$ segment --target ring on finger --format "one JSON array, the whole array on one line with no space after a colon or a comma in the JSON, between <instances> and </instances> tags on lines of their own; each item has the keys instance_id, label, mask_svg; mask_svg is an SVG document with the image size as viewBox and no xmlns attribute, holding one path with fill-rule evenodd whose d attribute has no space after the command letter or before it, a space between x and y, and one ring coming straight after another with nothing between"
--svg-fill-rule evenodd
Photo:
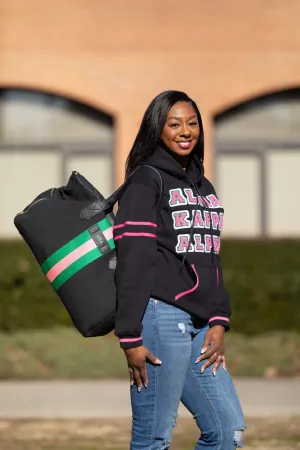
<instances>
[{"instance_id":1,"label":"ring on finger","mask_svg":"<svg viewBox=\"0 0 300 450\"><path fill-rule=\"evenodd\" d=\"M219 355L218 354L217 359L221 359L222 360L223 359L223 355Z\"/></svg>"}]
</instances>

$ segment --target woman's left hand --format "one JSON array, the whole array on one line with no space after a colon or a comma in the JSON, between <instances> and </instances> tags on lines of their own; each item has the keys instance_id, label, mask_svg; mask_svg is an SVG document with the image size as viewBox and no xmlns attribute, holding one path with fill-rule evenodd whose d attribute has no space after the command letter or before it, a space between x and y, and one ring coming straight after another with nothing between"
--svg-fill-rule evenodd
<instances>
[{"instance_id":1,"label":"woman's left hand","mask_svg":"<svg viewBox=\"0 0 300 450\"><path fill-rule=\"evenodd\" d=\"M213 375L215 376L217 370L222 362L222 367L226 372L226 363L224 353L224 341L225 327L217 325L209 329L206 334L203 346L201 350L201 355L196 361L196 363L207 359L201 369L201 373L203 373L205 369L215 363L213 367Z\"/></svg>"}]
</instances>

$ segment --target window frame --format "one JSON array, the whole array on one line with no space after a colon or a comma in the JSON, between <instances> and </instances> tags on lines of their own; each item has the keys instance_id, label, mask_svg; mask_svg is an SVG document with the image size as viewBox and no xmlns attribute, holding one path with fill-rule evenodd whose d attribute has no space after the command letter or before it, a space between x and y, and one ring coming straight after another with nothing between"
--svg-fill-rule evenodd
<instances>
[{"instance_id":1,"label":"window frame","mask_svg":"<svg viewBox=\"0 0 300 450\"><path fill-rule=\"evenodd\" d=\"M259 181L260 185L260 199L261 199L259 212L260 222L259 237L264 238L270 238L268 231L268 214L267 210L268 200L267 177L267 158L270 153L276 152L281 153L285 151L285 150L299 152L300 150L300 138L299 141L288 142L284 141L276 141L263 143L261 142L256 143L252 142L250 144L243 141L235 141L231 143L228 140L224 145L220 144L214 149L213 170L216 189L218 189L220 177L218 166L218 157L221 156L225 157L236 156L240 157L247 156L251 156L259 159L260 167L260 177Z\"/></svg>"}]
</instances>

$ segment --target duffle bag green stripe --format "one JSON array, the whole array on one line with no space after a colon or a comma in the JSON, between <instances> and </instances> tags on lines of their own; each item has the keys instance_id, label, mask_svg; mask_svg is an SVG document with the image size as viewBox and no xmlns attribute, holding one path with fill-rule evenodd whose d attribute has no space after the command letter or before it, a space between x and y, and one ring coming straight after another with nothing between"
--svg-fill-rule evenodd
<instances>
[{"instance_id":1,"label":"duffle bag green stripe","mask_svg":"<svg viewBox=\"0 0 300 450\"><path fill-rule=\"evenodd\" d=\"M77 248L91 239L91 234L90 236L89 230L84 231L84 232L77 236L55 252L43 263L41 267L44 273L47 274L50 269L61 260L70 253ZM97 224L102 231L105 231L112 226L111 225L108 219L104 217L104 219L98 222Z\"/></svg>"},{"instance_id":2,"label":"duffle bag green stripe","mask_svg":"<svg viewBox=\"0 0 300 450\"><path fill-rule=\"evenodd\" d=\"M108 243L111 249L114 249L115 247L115 242L113 238L109 240L108 239Z\"/></svg>"},{"instance_id":3,"label":"duffle bag green stripe","mask_svg":"<svg viewBox=\"0 0 300 450\"><path fill-rule=\"evenodd\" d=\"M95 248L85 255L84 255L64 270L61 274L56 277L52 283L52 287L57 291L60 287L74 275L79 271L89 264L102 256L103 256L98 248ZM113 238L107 242L109 243L110 249L115 249L115 244Z\"/></svg>"}]
</instances>

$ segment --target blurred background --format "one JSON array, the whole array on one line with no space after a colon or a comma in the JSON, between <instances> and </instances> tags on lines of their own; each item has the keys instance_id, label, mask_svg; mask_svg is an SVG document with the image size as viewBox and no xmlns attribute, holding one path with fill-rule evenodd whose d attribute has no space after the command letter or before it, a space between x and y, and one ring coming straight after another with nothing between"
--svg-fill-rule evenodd
<instances>
[{"instance_id":1,"label":"blurred background","mask_svg":"<svg viewBox=\"0 0 300 450\"><path fill-rule=\"evenodd\" d=\"M153 97L165 89L183 90L197 102L203 117L205 133L205 168L207 177L213 182L226 210L221 250L225 280L232 299L232 329L227 338L227 360L233 376L274 380L283 377L300 378L300 181L300 36L299 32L300 0L228 0L176 2L168 0L137 1L67 0L38 1L34 0L1 0L0 6L0 380L126 379L127 373L124 359L113 336L97 339L83 340L74 329L66 312L43 277L37 264L14 228L13 219L39 192L66 183L72 170L79 171L107 196L123 181L126 158L137 132L143 113ZM260 447L254 439L253 448L300 448L298 434L292 443ZM5 450L10 450L12 439L8 432ZM48 448L42 439L36 448ZM106 440L99 448L111 448ZM182 440L179 449L189 449ZM123 442L119 449L128 448Z\"/></svg>"}]
</instances>

